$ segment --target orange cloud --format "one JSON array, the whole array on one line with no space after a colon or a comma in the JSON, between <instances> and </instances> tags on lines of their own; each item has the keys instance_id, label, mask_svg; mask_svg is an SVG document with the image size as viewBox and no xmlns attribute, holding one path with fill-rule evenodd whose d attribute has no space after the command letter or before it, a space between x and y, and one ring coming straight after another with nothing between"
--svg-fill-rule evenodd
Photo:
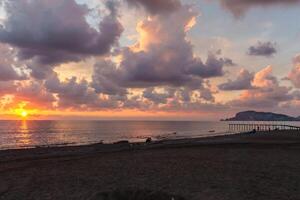
<instances>
[{"instance_id":1,"label":"orange cloud","mask_svg":"<svg viewBox=\"0 0 300 200\"><path fill-rule=\"evenodd\" d=\"M255 87L259 87L263 88L272 87L274 84L275 79L272 76L272 70L273 72L272 66L267 66L267 67L256 73L254 77L253 84Z\"/></svg>"},{"instance_id":2,"label":"orange cloud","mask_svg":"<svg viewBox=\"0 0 300 200\"><path fill-rule=\"evenodd\" d=\"M295 87L300 88L300 54L296 56L295 57L293 60L294 66L291 72L289 73L287 78L293 83Z\"/></svg>"}]
</instances>

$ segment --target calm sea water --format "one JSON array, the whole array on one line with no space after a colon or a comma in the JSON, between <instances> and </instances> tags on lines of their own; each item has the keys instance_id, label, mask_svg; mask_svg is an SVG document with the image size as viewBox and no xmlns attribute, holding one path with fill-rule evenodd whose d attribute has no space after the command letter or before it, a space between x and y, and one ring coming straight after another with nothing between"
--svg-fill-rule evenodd
<instances>
[{"instance_id":1,"label":"calm sea water","mask_svg":"<svg viewBox=\"0 0 300 200\"><path fill-rule=\"evenodd\" d=\"M29 148L38 146L73 145L77 145L97 143L99 142L110 143L122 140L128 140L133 142L138 141L145 141L146 138L150 137L155 140L183 138L202 137L213 135L217 135L228 134L228 122L198 122L176 121L0 121L0 149L10 149ZM300 122L285 122L285 124L292 124L300 126Z\"/></svg>"},{"instance_id":2,"label":"calm sea water","mask_svg":"<svg viewBox=\"0 0 300 200\"><path fill-rule=\"evenodd\" d=\"M72 145L97 143L102 141L105 143L110 143L122 140L137 141L145 141L146 138L151 137L155 140L170 138L182 138L206 136L216 134L223 134L227 131L228 127L226 122L200 122L148 121L0 121L0 149L6 149L27 148L46 145ZM210 130L216 131L211 134Z\"/></svg>"}]
</instances>

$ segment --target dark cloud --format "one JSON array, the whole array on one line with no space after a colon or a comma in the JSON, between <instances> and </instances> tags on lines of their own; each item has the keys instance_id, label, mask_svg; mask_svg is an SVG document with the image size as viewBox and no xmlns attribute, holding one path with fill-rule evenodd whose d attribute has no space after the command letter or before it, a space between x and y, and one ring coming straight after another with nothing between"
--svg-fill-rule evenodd
<instances>
[{"instance_id":1,"label":"dark cloud","mask_svg":"<svg viewBox=\"0 0 300 200\"><path fill-rule=\"evenodd\" d=\"M92 81L91 85L95 90L98 93L102 93L110 95L118 95L116 94L124 95L128 92L127 91L124 87L120 86L122 85L122 77L121 70L117 68L117 66L112 61L108 60L100 60L94 65L94 69L92 77Z\"/></svg>"},{"instance_id":2,"label":"dark cloud","mask_svg":"<svg viewBox=\"0 0 300 200\"><path fill-rule=\"evenodd\" d=\"M203 90L203 79L222 76L224 73L223 67L229 65L233 65L232 59L218 58L221 56L211 53L209 54L207 60L204 62L198 57L194 55L192 44L187 40L186 36L187 32L195 21L198 14L190 6L181 6L175 13L166 16L156 15L151 17L151 20L147 19L141 22L138 27L138 31L142 33L141 38L133 47L127 48L123 48L120 52L120 63L117 64L108 60L100 60L94 67L92 86L97 92L111 95L120 94L126 94L126 89L131 88L160 87L184 87L190 90ZM203 97L209 97L207 90Z\"/></svg>"},{"instance_id":3,"label":"dark cloud","mask_svg":"<svg viewBox=\"0 0 300 200\"><path fill-rule=\"evenodd\" d=\"M22 80L27 79L27 75L24 73L24 69L21 67L21 63L19 63L14 59L15 57L15 51L7 45L0 44L0 81L5 81Z\"/></svg>"},{"instance_id":4,"label":"dark cloud","mask_svg":"<svg viewBox=\"0 0 300 200\"><path fill-rule=\"evenodd\" d=\"M128 101L127 96L111 95L100 95L96 93L94 89L90 87L90 83L85 80L79 80L75 77L62 81L56 76L58 75L54 73L49 77L45 81L45 87L47 91L57 96L57 107L61 109L86 110L84 111L96 111L108 109L118 109L124 107L124 102Z\"/></svg>"},{"instance_id":5,"label":"dark cloud","mask_svg":"<svg viewBox=\"0 0 300 200\"><path fill-rule=\"evenodd\" d=\"M295 4L300 3L300 0L219 0L224 8L230 11L234 16L239 17L241 16L248 10L255 7L267 7L277 5L286 6L290 6Z\"/></svg>"},{"instance_id":6,"label":"dark cloud","mask_svg":"<svg viewBox=\"0 0 300 200\"><path fill-rule=\"evenodd\" d=\"M123 60L122 64L118 67L110 61L99 61L94 67L92 86L97 92L112 95L125 95L128 88L141 88L159 86L185 87L191 90L203 90L202 82L203 78L214 77L223 75L222 69L224 65L222 60L211 56L206 63L198 66L201 70L197 70L196 65L193 71L184 67L189 67L191 66L179 65L180 60L175 60L170 63L164 63L160 60L156 60L150 55L148 59L146 54L137 54L130 51L123 55L132 55L128 57L125 56L126 60Z\"/></svg>"},{"instance_id":7,"label":"dark cloud","mask_svg":"<svg viewBox=\"0 0 300 200\"><path fill-rule=\"evenodd\" d=\"M229 79L226 83L221 84L217 87L221 90L227 91L238 90L242 90L253 89L252 82L254 78L254 74L244 69L242 69L239 73L236 79L234 80Z\"/></svg>"},{"instance_id":8,"label":"dark cloud","mask_svg":"<svg viewBox=\"0 0 300 200\"><path fill-rule=\"evenodd\" d=\"M63 108L78 108L88 106L92 107L98 103L99 99L99 98L97 94L90 88L89 87L89 83L85 80L78 81L76 77L73 77L64 81L60 81L55 73L52 76L48 78L45 82L45 88L50 92L54 94L57 94L58 100L58 107Z\"/></svg>"},{"instance_id":9,"label":"dark cloud","mask_svg":"<svg viewBox=\"0 0 300 200\"><path fill-rule=\"evenodd\" d=\"M155 91L155 88L148 88L143 91L143 97L155 103L156 104L166 104L168 99L174 97L174 90L168 90L164 92L158 93L159 92Z\"/></svg>"},{"instance_id":10,"label":"dark cloud","mask_svg":"<svg viewBox=\"0 0 300 200\"><path fill-rule=\"evenodd\" d=\"M226 59L221 58L217 58L217 56L211 53L210 53L205 63L202 63L202 61L198 59L195 59L193 64L187 67L187 72L192 75L196 75L203 78L210 78L214 77L223 76L224 74L223 68L226 66L230 66L234 65L232 61L232 60L225 58Z\"/></svg>"},{"instance_id":11,"label":"dark cloud","mask_svg":"<svg viewBox=\"0 0 300 200\"><path fill-rule=\"evenodd\" d=\"M40 79L38 80L44 79L48 76L51 76L54 72L53 70L54 66L52 65L41 65L34 62L30 62L29 64L28 62L28 67L31 71L31 75L33 78Z\"/></svg>"},{"instance_id":12,"label":"dark cloud","mask_svg":"<svg viewBox=\"0 0 300 200\"><path fill-rule=\"evenodd\" d=\"M21 75L17 73L15 69L10 65L5 65L1 64L1 60L0 63L0 81L5 81L18 80L22 80L26 78L26 76L25 75Z\"/></svg>"},{"instance_id":13,"label":"dark cloud","mask_svg":"<svg viewBox=\"0 0 300 200\"><path fill-rule=\"evenodd\" d=\"M111 3L106 5L111 11L109 15L103 17L98 26L99 31L95 28L90 26L87 22L85 17L89 14L89 9L84 5L79 5L73 0L62 1L58 0L42 0L32 1L28 0L20 1L14 1L10 0L5 3L5 9L7 13L7 17L0 29L0 41L14 46L19 49L19 59L24 60L33 60L33 64L32 71L45 65L54 65L70 61L77 61L81 60L87 56L96 55L103 55L109 52L112 46L118 41L123 29L117 18L114 8ZM52 67L45 67L48 69Z\"/></svg>"},{"instance_id":14,"label":"dark cloud","mask_svg":"<svg viewBox=\"0 0 300 200\"><path fill-rule=\"evenodd\" d=\"M213 96L213 92L208 88L202 88L202 90L200 90L200 98L206 101L211 102L215 102L215 97Z\"/></svg>"},{"instance_id":15,"label":"dark cloud","mask_svg":"<svg viewBox=\"0 0 300 200\"><path fill-rule=\"evenodd\" d=\"M178 9L181 5L180 1L178 0L126 0L129 4L129 5L137 7L144 7L148 12L152 14L156 14L167 13L172 12Z\"/></svg>"},{"instance_id":16,"label":"dark cloud","mask_svg":"<svg viewBox=\"0 0 300 200\"><path fill-rule=\"evenodd\" d=\"M252 46L249 47L247 54L253 56L263 56L268 57L273 56L276 52L277 54L276 46L275 48L276 44L275 43L267 42L261 42L259 41L256 45Z\"/></svg>"}]
</instances>

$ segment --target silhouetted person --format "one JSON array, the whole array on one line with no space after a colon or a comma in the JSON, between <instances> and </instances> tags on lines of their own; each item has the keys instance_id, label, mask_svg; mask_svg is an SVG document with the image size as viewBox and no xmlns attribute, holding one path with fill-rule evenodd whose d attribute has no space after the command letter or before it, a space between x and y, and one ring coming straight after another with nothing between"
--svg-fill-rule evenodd
<instances>
[{"instance_id":1,"label":"silhouetted person","mask_svg":"<svg viewBox=\"0 0 300 200\"><path fill-rule=\"evenodd\" d=\"M146 139L146 143L151 143L152 141L151 137L150 137Z\"/></svg>"}]
</instances>

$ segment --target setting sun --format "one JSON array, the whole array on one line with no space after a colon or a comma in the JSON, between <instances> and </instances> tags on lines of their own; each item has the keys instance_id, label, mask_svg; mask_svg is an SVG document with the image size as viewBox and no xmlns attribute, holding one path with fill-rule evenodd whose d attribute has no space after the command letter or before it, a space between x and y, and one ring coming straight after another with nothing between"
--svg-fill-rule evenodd
<instances>
[{"instance_id":1,"label":"setting sun","mask_svg":"<svg viewBox=\"0 0 300 200\"><path fill-rule=\"evenodd\" d=\"M17 115L22 118L27 118L29 114L30 113L26 110L22 108L18 109L15 110L16 115Z\"/></svg>"},{"instance_id":2,"label":"setting sun","mask_svg":"<svg viewBox=\"0 0 300 200\"><path fill-rule=\"evenodd\" d=\"M28 112L24 110L25 111L23 111L19 114L24 118L28 116Z\"/></svg>"},{"instance_id":3,"label":"setting sun","mask_svg":"<svg viewBox=\"0 0 300 200\"><path fill-rule=\"evenodd\" d=\"M23 118L23 119L28 117L30 112L31 113L32 113L31 109L30 111L24 108L26 105L26 103L22 102L23 103L19 103L19 108L14 109L13 111L15 114L16 115L19 117Z\"/></svg>"}]
</instances>

